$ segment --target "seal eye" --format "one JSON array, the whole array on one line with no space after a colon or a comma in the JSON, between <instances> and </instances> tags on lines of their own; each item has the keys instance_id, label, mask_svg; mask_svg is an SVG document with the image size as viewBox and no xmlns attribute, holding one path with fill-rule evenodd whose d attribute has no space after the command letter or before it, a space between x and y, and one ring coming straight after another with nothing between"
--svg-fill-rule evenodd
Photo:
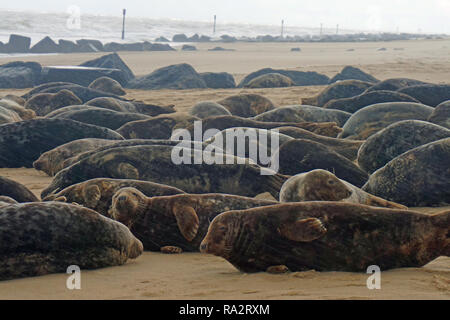
<instances>
[{"instance_id":1,"label":"seal eye","mask_svg":"<svg viewBox=\"0 0 450 320\"><path fill-rule=\"evenodd\" d=\"M220 228L219 226L219 231L226 231L226 227L225 226L221 226Z\"/></svg>"},{"instance_id":2,"label":"seal eye","mask_svg":"<svg viewBox=\"0 0 450 320\"><path fill-rule=\"evenodd\" d=\"M335 182L332 180L328 180L328 184L333 185L334 185Z\"/></svg>"}]
</instances>

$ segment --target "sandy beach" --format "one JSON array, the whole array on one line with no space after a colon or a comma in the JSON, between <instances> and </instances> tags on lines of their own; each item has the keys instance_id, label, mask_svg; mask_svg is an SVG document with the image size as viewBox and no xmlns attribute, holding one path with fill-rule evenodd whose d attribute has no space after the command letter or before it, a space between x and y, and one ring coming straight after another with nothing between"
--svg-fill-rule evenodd
<instances>
[{"instance_id":1,"label":"sandy beach","mask_svg":"<svg viewBox=\"0 0 450 320\"><path fill-rule=\"evenodd\" d=\"M407 268L381 272L381 290L370 290L365 286L369 274L341 272L299 272L276 275L263 273L251 274L240 273L224 259L198 253L184 253L180 255L165 255L158 253L145 252L142 256L122 266L95 270L82 270L81 290L68 290L66 286L67 274L58 274L0 282L0 299L239 299L450 299L450 257L441 257L421 268ZM379 79L404 77L437 83L450 83L450 40L407 41L363 43L231 43L217 44L235 51L215 52L207 51L216 44L197 43L198 52L120 52L119 54L137 76L145 75L160 67L178 63L189 63L199 72L230 72L235 78L237 83L248 73L267 67L319 72L332 77L346 65L358 67ZM127 98L163 105L174 104L177 111L183 111L200 101L210 100L215 101L234 94L248 92L261 94L272 100L278 106L301 103L302 98L313 96L324 87L319 86L261 89L229 89L163 90L153 91L127 90ZM56 65L76 65L104 54L100 53L72 54L0 57L0 64L12 61L36 61L45 66ZM52 178L33 169L0 169L0 175L13 179L24 184L37 195L51 182ZM29 90L0 89L0 96L11 94L21 95ZM421 208L417 210L430 213L450 208ZM301 47L302 52L290 52L291 47ZM385 47L387 51L376 51Z\"/></svg>"}]
</instances>

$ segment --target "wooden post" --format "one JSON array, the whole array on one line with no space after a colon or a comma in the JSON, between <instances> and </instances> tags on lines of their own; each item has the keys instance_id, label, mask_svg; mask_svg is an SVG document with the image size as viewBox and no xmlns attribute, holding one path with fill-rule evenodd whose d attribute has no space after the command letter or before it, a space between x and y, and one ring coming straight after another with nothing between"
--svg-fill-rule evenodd
<instances>
[{"instance_id":1,"label":"wooden post","mask_svg":"<svg viewBox=\"0 0 450 320\"><path fill-rule=\"evenodd\" d=\"M322 37L323 24L321 22L320 27L320 37Z\"/></svg>"},{"instance_id":2,"label":"wooden post","mask_svg":"<svg viewBox=\"0 0 450 320\"><path fill-rule=\"evenodd\" d=\"M284 30L284 20L282 20L281 23L281 38L283 38Z\"/></svg>"},{"instance_id":3,"label":"wooden post","mask_svg":"<svg viewBox=\"0 0 450 320\"><path fill-rule=\"evenodd\" d=\"M216 15L214 15L214 23L213 30L213 34L215 34L216 30Z\"/></svg>"},{"instance_id":4,"label":"wooden post","mask_svg":"<svg viewBox=\"0 0 450 320\"><path fill-rule=\"evenodd\" d=\"M124 40L125 34L125 21L126 9L123 9L123 19L122 34L122 40Z\"/></svg>"},{"instance_id":5,"label":"wooden post","mask_svg":"<svg viewBox=\"0 0 450 320\"><path fill-rule=\"evenodd\" d=\"M339 24L337 24L336 29L336 36L338 34L339 30Z\"/></svg>"}]
</instances>

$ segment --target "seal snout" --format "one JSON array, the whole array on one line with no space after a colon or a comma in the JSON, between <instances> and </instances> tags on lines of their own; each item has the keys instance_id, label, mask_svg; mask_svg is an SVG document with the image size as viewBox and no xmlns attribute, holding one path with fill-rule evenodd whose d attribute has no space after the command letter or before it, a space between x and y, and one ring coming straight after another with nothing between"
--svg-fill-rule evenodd
<instances>
[{"instance_id":1,"label":"seal snout","mask_svg":"<svg viewBox=\"0 0 450 320\"><path fill-rule=\"evenodd\" d=\"M208 246L207 242L202 242L200 245L200 252L203 253L209 253L207 252Z\"/></svg>"}]
</instances>

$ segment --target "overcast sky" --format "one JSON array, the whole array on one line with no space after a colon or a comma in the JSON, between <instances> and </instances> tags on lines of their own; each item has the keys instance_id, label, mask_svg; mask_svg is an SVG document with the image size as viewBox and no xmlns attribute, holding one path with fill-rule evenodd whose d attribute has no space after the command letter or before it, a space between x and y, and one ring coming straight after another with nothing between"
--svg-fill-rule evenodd
<instances>
[{"instance_id":1,"label":"overcast sky","mask_svg":"<svg viewBox=\"0 0 450 320\"><path fill-rule=\"evenodd\" d=\"M334 28L338 23L342 29L386 31L415 32L420 31L426 33L450 33L450 0L138 0L16 0L0 2L0 9L44 11L56 11L65 12L70 5L78 5L83 13L110 15L122 15L122 8L127 8L127 16L132 16L154 18L169 18L196 21L206 21L211 20L213 15L217 13L218 21L260 24L279 24L283 18L287 26L292 25L306 27L317 27L322 23L327 27Z\"/></svg>"}]
</instances>

